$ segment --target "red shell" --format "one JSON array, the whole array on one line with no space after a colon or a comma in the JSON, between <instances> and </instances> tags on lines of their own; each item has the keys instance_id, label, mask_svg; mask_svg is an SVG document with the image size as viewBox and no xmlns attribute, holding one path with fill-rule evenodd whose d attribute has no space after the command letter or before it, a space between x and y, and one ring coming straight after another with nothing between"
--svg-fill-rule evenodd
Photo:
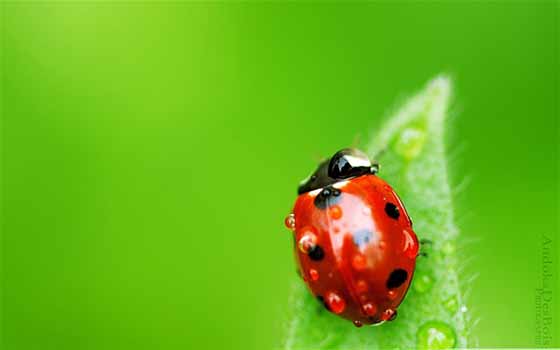
<instances>
[{"instance_id":1,"label":"red shell","mask_svg":"<svg viewBox=\"0 0 560 350\"><path fill-rule=\"evenodd\" d=\"M295 219L295 256L303 277L312 293L332 312L357 324L374 324L394 318L396 310L406 294L413 275L418 249L418 240L412 229L412 224L405 209L397 195L385 181L374 175L365 175L346 181L341 181L325 188L301 194L297 199L293 212ZM313 243L319 246L311 253L309 247L314 248ZM297 243L305 236L301 246Z\"/></svg>"}]
</instances>

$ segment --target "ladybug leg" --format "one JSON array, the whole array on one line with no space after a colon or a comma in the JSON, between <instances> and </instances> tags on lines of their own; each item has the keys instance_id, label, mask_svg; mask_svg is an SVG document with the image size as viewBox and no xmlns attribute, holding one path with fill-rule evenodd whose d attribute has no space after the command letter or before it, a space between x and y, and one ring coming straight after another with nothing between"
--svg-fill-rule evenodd
<instances>
[{"instance_id":1,"label":"ladybug leg","mask_svg":"<svg viewBox=\"0 0 560 350\"><path fill-rule=\"evenodd\" d=\"M419 242L421 246L426 247L426 246L430 246L434 243L431 240L427 239L421 239ZM417 257L420 256L424 257L428 257L428 253L424 251L420 251L417 255Z\"/></svg>"},{"instance_id":2,"label":"ladybug leg","mask_svg":"<svg viewBox=\"0 0 560 350\"><path fill-rule=\"evenodd\" d=\"M323 297L319 295L318 294L317 299L319 302L319 304L317 304L317 313L320 314L324 313L324 312L326 308L328 311L328 307Z\"/></svg>"}]
</instances>

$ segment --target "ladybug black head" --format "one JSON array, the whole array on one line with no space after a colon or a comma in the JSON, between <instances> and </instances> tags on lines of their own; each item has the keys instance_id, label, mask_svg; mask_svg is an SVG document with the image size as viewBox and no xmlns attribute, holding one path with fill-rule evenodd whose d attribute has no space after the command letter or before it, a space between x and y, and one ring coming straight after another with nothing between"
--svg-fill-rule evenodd
<instances>
[{"instance_id":1,"label":"ladybug black head","mask_svg":"<svg viewBox=\"0 0 560 350\"><path fill-rule=\"evenodd\" d=\"M372 164L367 155L362 151L352 148L347 148L341 150L334 154L331 158L321 162L315 172L308 178L303 181L298 188L298 194L300 194L324 187L343 180L368 174L375 174L377 171L377 166Z\"/></svg>"}]
</instances>

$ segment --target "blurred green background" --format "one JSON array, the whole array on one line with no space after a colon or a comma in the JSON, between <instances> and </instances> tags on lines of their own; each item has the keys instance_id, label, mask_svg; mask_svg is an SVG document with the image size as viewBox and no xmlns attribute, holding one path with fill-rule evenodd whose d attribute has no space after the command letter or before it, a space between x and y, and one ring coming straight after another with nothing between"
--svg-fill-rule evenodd
<instances>
[{"instance_id":1,"label":"blurred green background","mask_svg":"<svg viewBox=\"0 0 560 350\"><path fill-rule=\"evenodd\" d=\"M268 349L279 345L290 285L295 278L290 236L282 224L294 201L296 184L314 168L316 161L361 137L362 143L396 105L441 71L451 74L456 84L449 138L453 184L471 179L456 196L456 210L463 236L460 255L464 258L465 279L479 275L469 286L469 309L479 322L473 333L481 346L534 347L537 343L536 289L542 284L543 235L551 238L553 257L558 258L558 2L515 2L308 4L206 3L5 2L1 4L3 207L3 349L172 349L183 348ZM553 314L559 315L558 264L554 261ZM559 316L550 330L555 337L550 345L559 346Z\"/></svg>"}]
</instances>

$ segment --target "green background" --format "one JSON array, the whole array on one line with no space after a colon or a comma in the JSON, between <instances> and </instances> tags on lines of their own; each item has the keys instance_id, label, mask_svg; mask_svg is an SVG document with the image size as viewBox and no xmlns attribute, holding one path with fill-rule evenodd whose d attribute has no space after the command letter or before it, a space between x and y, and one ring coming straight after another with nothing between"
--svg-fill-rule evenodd
<instances>
[{"instance_id":1,"label":"green background","mask_svg":"<svg viewBox=\"0 0 560 350\"><path fill-rule=\"evenodd\" d=\"M535 346L536 322L535 290L542 282L542 235L552 238L554 257L558 257L558 3L529 1L512 3L388 3L353 4L205 3L2 2L2 203L3 263L2 282L3 349L172 349L183 348L268 349L279 345L290 285L295 278L290 236L281 223L293 204L296 184L314 168L317 160L361 138L362 144L395 106L441 71L454 77L455 97L448 140L453 184L469 181L457 194L456 210L463 236L460 244L471 314L480 320L473 333L481 346ZM557 314L560 295L555 264L554 301ZM555 317L553 345L559 346L559 317Z\"/></svg>"}]
</instances>

